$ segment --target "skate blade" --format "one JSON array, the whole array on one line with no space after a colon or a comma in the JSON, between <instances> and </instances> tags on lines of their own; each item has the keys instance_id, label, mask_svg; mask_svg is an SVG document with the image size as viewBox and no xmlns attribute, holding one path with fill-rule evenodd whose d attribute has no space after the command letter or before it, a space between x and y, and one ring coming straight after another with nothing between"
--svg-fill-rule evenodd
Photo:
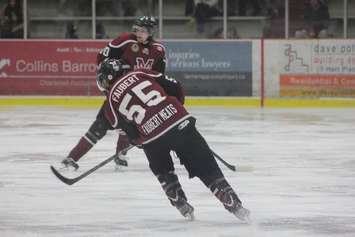
<instances>
[{"instance_id":1,"label":"skate blade","mask_svg":"<svg viewBox=\"0 0 355 237\"><path fill-rule=\"evenodd\" d=\"M194 213L187 213L185 216L185 218L189 221L194 221L195 219Z\"/></svg>"},{"instance_id":2,"label":"skate blade","mask_svg":"<svg viewBox=\"0 0 355 237\"><path fill-rule=\"evenodd\" d=\"M239 210L235 213L234 214L238 219L244 223L249 224L251 224L252 223L250 215L250 211L248 209L244 208L240 209L242 210Z\"/></svg>"},{"instance_id":3,"label":"skate blade","mask_svg":"<svg viewBox=\"0 0 355 237\"><path fill-rule=\"evenodd\" d=\"M117 172L123 172L124 169L123 169L121 165L119 165L115 164L114 171Z\"/></svg>"}]
</instances>

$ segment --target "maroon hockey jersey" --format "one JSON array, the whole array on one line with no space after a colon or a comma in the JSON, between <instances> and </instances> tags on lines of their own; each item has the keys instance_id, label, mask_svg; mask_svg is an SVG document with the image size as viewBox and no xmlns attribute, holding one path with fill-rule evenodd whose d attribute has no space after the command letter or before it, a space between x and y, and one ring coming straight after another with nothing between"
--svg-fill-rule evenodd
<instances>
[{"instance_id":1,"label":"maroon hockey jersey","mask_svg":"<svg viewBox=\"0 0 355 237\"><path fill-rule=\"evenodd\" d=\"M112 86L107 97L108 103L105 110L105 115L110 122L113 128L117 128L120 119L124 119L128 123L134 126L138 132L139 138L133 142L139 145L148 143L158 138L163 135L175 126L190 116L182 104L173 96L169 96L156 80L156 78L161 77L161 73L143 70L135 70L118 79Z\"/></svg>"},{"instance_id":2,"label":"maroon hockey jersey","mask_svg":"<svg viewBox=\"0 0 355 237\"><path fill-rule=\"evenodd\" d=\"M163 73L165 72L165 49L163 45L155 40L151 40L148 44L144 45L138 42L135 35L132 33L123 33L118 37L110 42L98 55L97 60L97 64L101 63L101 61L105 58L123 59L125 63L132 66L132 70L137 69L145 69L157 71Z\"/></svg>"}]
</instances>

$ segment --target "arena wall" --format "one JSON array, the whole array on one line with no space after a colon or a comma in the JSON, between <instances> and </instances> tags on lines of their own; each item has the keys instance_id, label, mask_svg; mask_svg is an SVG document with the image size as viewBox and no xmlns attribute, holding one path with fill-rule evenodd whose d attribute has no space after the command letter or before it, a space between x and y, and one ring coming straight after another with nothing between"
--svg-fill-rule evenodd
<instances>
[{"instance_id":1,"label":"arena wall","mask_svg":"<svg viewBox=\"0 0 355 237\"><path fill-rule=\"evenodd\" d=\"M202 106L235 106L258 107L262 104L269 107L355 107L355 42L351 40L226 40L222 41L202 40L165 40L168 61L167 73L182 81L187 89L187 104ZM108 42L101 40L29 40L25 41L11 40L0 40L0 106L30 105L99 106L103 99L96 87L95 76L96 65L95 63L96 55ZM264 59L260 56L264 48Z\"/></svg>"}]
</instances>

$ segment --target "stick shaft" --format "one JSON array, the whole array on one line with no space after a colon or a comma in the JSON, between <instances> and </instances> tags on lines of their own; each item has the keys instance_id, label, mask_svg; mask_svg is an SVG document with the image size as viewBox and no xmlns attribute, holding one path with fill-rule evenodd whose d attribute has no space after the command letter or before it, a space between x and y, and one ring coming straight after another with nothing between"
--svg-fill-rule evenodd
<instances>
[{"instance_id":1,"label":"stick shaft","mask_svg":"<svg viewBox=\"0 0 355 237\"><path fill-rule=\"evenodd\" d=\"M236 171L236 167L234 165L230 164L227 162L212 150L211 150L213 154L215 157L216 158L227 167L231 170L234 171Z\"/></svg>"},{"instance_id":2,"label":"stick shaft","mask_svg":"<svg viewBox=\"0 0 355 237\"><path fill-rule=\"evenodd\" d=\"M57 171L53 166L49 167L52 169L51 170L56 177L64 183L68 185L71 185L79 181L95 171L113 160L116 156L117 155L114 155L101 162L92 168L86 171L80 175L74 178L68 178L59 173L58 169Z\"/></svg>"}]
</instances>

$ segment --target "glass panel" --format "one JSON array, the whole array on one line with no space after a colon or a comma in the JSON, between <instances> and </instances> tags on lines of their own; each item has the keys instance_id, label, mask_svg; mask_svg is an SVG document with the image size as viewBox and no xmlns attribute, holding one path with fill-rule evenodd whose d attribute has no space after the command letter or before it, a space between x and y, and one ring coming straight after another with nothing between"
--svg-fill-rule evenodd
<instances>
[{"instance_id":1,"label":"glass panel","mask_svg":"<svg viewBox=\"0 0 355 237\"><path fill-rule=\"evenodd\" d=\"M0 38L23 38L23 19L22 0L10 0L12 1L5 0L1 0L0 3Z\"/></svg>"},{"instance_id":2,"label":"glass panel","mask_svg":"<svg viewBox=\"0 0 355 237\"><path fill-rule=\"evenodd\" d=\"M109 38L115 38L120 34L124 32L130 32L133 24L136 19L140 16L158 16L158 0L124 0L120 1L116 0L96 0L96 39Z\"/></svg>"},{"instance_id":3,"label":"glass panel","mask_svg":"<svg viewBox=\"0 0 355 237\"><path fill-rule=\"evenodd\" d=\"M96 16L100 16L129 17L133 17L147 15L158 15L158 0L96 0Z\"/></svg>"},{"instance_id":4,"label":"glass panel","mask_svg":"<svg viewBox=\"0 0 355 237\"><path fill-rule=\"evenodd\" d=\"M96 22L96 38L99 39L106 39L104 38L111 39L115 38L119 35L124 32L131 32L132 26L134 22L133 18L135 19L135 17L127 17L129 19L123 19L126 17L116 19L104 19L97 17L98 18Z\"/></svg>"},{"instance_id":5,"label":"glass panel","mask_svg":"<svg viewBox=\"0 0 355 237\"><path fill-rule=\"evenodd\" d=\"M195 4L194 0L179 1L173 0L163 0L163 38L211 38L217 30L223 27L223 7L222 5L223 1L209 1L210 4L201 3Z\"/></svg>"},{"instance_id":6,"label":"glass panel","mask_svg":"<svg viewBox=\"0 0 355 237\"><path fill-rule=\"evenodd\" d=\"M29 38L73 38L71 39L80 38L92 38L91 29L91 22L92 8L91 0L78 0L74 1L64 0L28 0L28 6Z\"/></svg>"},{"instance_id":7,"label":"glass panel","mask_svg":"<svg viewBox=\"0 0 355 237\"><path fill-rule=\"evenodd\" d=\"M267 38L284 38L284 15L283 4L284 0L272 0L264 1L252 0L248 1L244 0L239 1L227 0L228 18L227 29L228 27L227 38L259 38L263 36Z\"/></svg>"},{"instance_id":8,"label":"glass panel","mask_svg":"<svg viewBox=\"0 0 355 237\"><path fill-rule=\"evenodd\" d=\"M343 37L343 0L305 0L301 1L297 0L290 0L290 31L289 33L290 37L303 38L320 38L339 37Z\"/></svg>"},{"instance_id":9,"label":"glass panel","mask_svg":"<svg viewBox=\"0 0 355 237\"><path fill-rule=\"evenodd\" d=\"M349 3L347 10L348 8L348 38L355 38L355 0L348 0L348 5Z\"/></svg>"}]
</instances>

